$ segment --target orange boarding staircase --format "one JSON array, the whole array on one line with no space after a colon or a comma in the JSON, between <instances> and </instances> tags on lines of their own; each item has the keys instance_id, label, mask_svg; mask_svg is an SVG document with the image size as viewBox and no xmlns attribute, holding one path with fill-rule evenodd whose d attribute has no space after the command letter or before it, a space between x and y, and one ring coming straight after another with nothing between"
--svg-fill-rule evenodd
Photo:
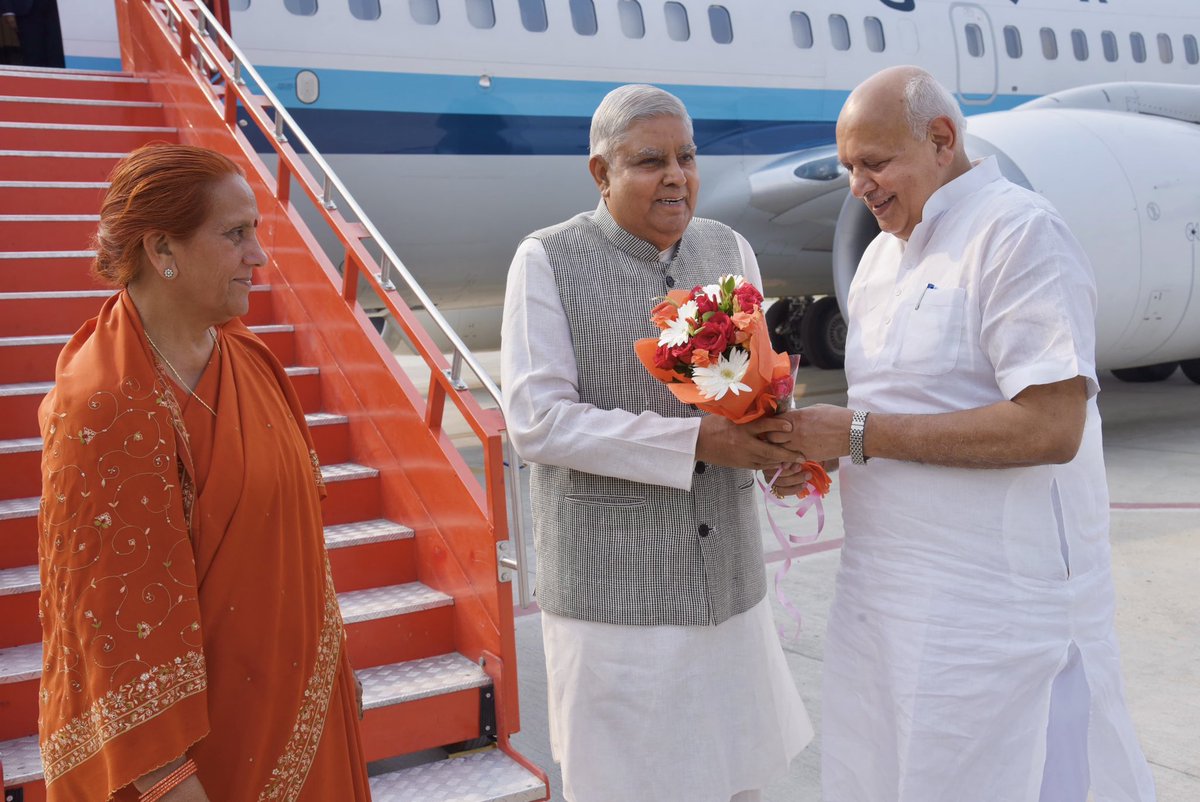
<instances>
[{"instance_id":1,"label":"orange boarding staircase","mask_svg":"<svg viewBox=\"0 0 1200 802\"><path fill-rule=\"evenodd\" d=\"M273 97L247 85L265 86L203 6L192 0L116 0L125 73L26 69L0 69L0 772L7 802L45 800L37 741L37 692L41 661L36 533L41 446L35 412L52 381L56 356L67 339L112 293L90 282L88 246L108 173L121 155L148 141L188 142L217 149L245 167L263 215L259 234L272 261L257 271L247 322L284 362L305 406L330 494L324 504L325 534L348 636L348 651L364 686L366 750L374 799L420 802L547 799L546 777L511 748L508 738L519 729L511 585L513 561L504 555L510 531L504 485L503 422L495 411L482 409L458 377L462 364L479 369L458 338L451 366L392 286L407 275L398 259ZM426 394L418 390L355 302L362 279L376 291L431 375ZM292 190L318 210L344 250L344 276L339 274L291 202ZM275 150L276 170L270 171L238 127L239 112L259 127ZM460 453L442 423L447 414L465 421L480 442ZM318 181L298 157L290 142L298 141L325 173ZM445 760L443 746L466 743L486 746ZM483 484L476 478L468 459L481 451Z\"/></svg>"}]
</instances>

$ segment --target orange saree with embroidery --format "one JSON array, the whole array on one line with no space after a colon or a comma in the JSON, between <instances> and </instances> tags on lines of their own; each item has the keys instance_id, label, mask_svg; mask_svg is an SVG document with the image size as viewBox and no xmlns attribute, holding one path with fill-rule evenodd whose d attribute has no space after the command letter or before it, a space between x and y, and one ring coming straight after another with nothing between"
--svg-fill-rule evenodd
<instances>
[{"instance_id":1,"label":"orange saree with embroidery","mask_svg":"<svg viewBox=\"0 0 1200 802\"><path fill-rule=\"evenodd\" d=\"M369 799L356 707L353 672L345 655L343 627L324 549L320 510L323 486L300 404L279 362L238 319L219 327L212 357L192 395L174 384L153 357L131 298L121 291L70 340L59 358L54 389L42 403L43 491L39 521L44 663L40 701L40 740L50 802L137 798L130 782L187 752L211 801Z\"/></svg>"}]
</instances>

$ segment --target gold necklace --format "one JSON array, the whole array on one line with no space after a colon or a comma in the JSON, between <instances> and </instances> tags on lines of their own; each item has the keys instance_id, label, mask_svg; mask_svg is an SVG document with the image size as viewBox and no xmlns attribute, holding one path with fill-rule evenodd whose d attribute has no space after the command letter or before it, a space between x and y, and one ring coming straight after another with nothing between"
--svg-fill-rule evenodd
<instances>
[{"instance_id":1,"label":"gold necklace","mask_svg":"<svg viewBox=\"0 0 1200 802\"><path fill-rule=\"evenodd\" d=\"M177 378L181 386L188 390L189 394L194 398L207 410L216 418L217 412L210 406L191 388L178 371L162 352L150 336L148 330L144 330L149 343L158 356ZM219 344L211 328L207 329L212 339L213 344L217 349L219 354Z\"/></svg>"}]
</instances>

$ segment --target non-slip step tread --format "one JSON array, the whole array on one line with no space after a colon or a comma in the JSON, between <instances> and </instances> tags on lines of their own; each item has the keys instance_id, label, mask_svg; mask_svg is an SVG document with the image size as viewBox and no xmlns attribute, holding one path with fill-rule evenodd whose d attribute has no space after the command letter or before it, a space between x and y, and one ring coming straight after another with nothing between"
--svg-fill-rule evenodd
<instances>
[{"instance_id":1,"label":"non-slip step tread","mask_svg":"<svg viewBox=\"0 0 1200 802\"><path fill-rule=\"evenodd\" d=\"M0 455L20 453L27 453L35 451L40 451L42 447L42 439L38 437L36 438L22 438L16 439L0 440Z\"/></svg>"},{"instance_id":2,"label":"non-slip step tread","mask_svg":"<svg viewBox=\"0 0 1200 802\"><path fill-rule=\"evenodd\" d=\"M37 130L59 130L97 132L103 133L108 132L177 133L179 129L173 126L112 124L75 123L32 121L0 121L0 129Z\"/></svg>"},{"instance_id":3,"label":"non-slip step tread","mask_svg":"<svg viewBox=\"0 0 1200 802\"><path fill-rule=\"evenodd\" d=\"M35 396L44 396L54 388L54 382L26 382L23 383L0 384L0 397ZM285 368L288 377L308 375L315 375L319 373L319 368L312 366L293 366ZM328 413L312 413L312 415L323 415Z\"/></svg>"},{"instance_id":4,"label":"non-slip step tread","mask_svg":"<svg viewBox=\"0 0 1200 802\"><path fill-rule=\"evenodd\" d=\"M0 520L5 520L28 517L36 517L41 497L30 497L0 500Z\"/></svg>"},{"instance_id":5,"label":"non-slip step tread","mask_svg":"<svg viewBox=\"0 0 1200 802\"><path fill-rule=\"evenodd\" d=\"M322 478L325 483L354 480L378 476L379 470L354 463L340 463L321 466Z\"/></svg>"},{"instance_id":6,"label":"non-slip step tread","mask_svg":"<svg viewBox=\"0 0 1200 802\"><path fill-rule=\"evenodd\" d=\"M113 295L120 291L120 288L109 287L105 288L82 290L46 290L11 292L0 292L0 301L33 300L45 300L49 301L79 298L105 298ZM269 292L272 286L268 284L253 284L250 291L254 293Z\"/></svg>"},{"instance_id":7,"label":"non-slip step tread","mask_svg":"<svg viewBox=\"0 0 1200 802\"><path fill-rule=\"evenodd\" d=\"M494 749L377 775L369 778L372 797L375 802L531 802L545 797L545 787L541 780L500 750Z\"/></svg>"},{"instance_id":8,"label":"non-slip step tread","mask_svg":"<svg viewBox=\"0 0 1200 802\"><path fill-rule=\"evenodd\" d=\"M326 548L331 550L355 546L411 538L415 535L410 527L384 519L372 520L326 526L324 531Z\"/></svg>"},{"instance_id":9,"label":"non-slip step tread","mask_svg":"<svg viewBox=\"0 0 1200 802\"><path fill-rule=\"evenodd\" d=\"M95 257L95 250L80 250L78 251L0 251L0 260L25 260L48 259L90 259Z\"/></svg>"},{"instance_id":10,"label":"non-slip step tread","mask_svg":"<svg viewBox=\"0 0 1200 802\"><path fill-rule=\"evenodd\" d=\"M491 679L480 666L457 652L358 670L356 674L363 685L363 709L370 710L491 685Z\"/></svg>"},{"instance_id":11,"label":"non-slip step tread","mask_svg":"<svg viewBox=\"0 0 1200 802\"><path fill-rule=\"evenodd\" d=\"M418 582L345 592L337 595L344 623L348 625L453 605L452 597Z\"/></svg>"},{"instance_id":12,"label":"non-slip step tread","mask_svg":"<svg viewBox=\"0 0 1200 802\"><path fill-rule=\"evenodd\" d=\"M46 345L65 345L74 334L62 334L57 335L23 336L0 337L0 347L12 347ZM269 325L257 325L247 327L255 334L266 334L285 333L294 331L294 326L290 324L271 324Z\"/></svg>"},{"instance_id":13,"label":"non-slip step tread","mask_svg":"<svg viewBox=\"0 0 1200 802\"><path fill-rule=\"evenodd\" d=\"M18 594L38 591L40 587L40 577L38 567L34 565L4 569L0 569L0 596Z\"/></svg>"},{"instance_id":14,"label":"non-slip step tread","mask_svg":"<svg viewBox=\"0 0 1200 802\"><path fill-rule=\"evenodd\" d=\"M0 157L33 158L78 158L101 159L120 159L129 154L125 152L64 151L43 151L13 150L0 150Z\"/></svg>"},{"instance_id":15,"label":"non-slip step tread","mask_svg":"<svg viewBox=\"0 0 1200 802\"><path fill-rule=\"evenodd\" d=\"M0 685L4 684L22 682L39 678L41 673L42 665L42 643L33 643L14 647L0 649Z\"/></svg>"},{"instance_id":16,"label":"non-slip step tread","mask_svg":"<svg viewBox=\"0 0 1200 802\"><path fill-rule=\"evenodd\" d=\"M0 760L4 767L4 781L6 786L16 786L41 779L43 775L39 746L37 736L28 736L7 741L0 741Z\"/></svg>"},{"instance_id":17,"label":"non-slip step tread","mask_svg":"<svg viewBox=\"0 0 1200 802\"><path fill-rule=\"evenodd\" d=\"M141 101L106 99L77 98L39 97L13 95L0 95L0 103L22 103L70 105L162 109L163 103L152 101Z\"/></svg>"}]
</instances>

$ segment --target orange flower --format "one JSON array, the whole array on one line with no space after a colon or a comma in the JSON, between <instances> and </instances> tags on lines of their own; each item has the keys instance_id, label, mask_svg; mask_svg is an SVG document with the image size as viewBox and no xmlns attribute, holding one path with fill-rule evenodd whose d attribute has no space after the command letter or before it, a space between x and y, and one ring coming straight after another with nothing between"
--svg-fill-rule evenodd
<instances>
[{"instance_id":1,"label":"orange flower","mask_svg":"<svg viewBox=\"0 0 1200 802\"><path fill-rule=\"evenodd\" d=\"M753 323L754 315L743 311L737 311L732 316L732 320L734 325L737 330L742 331L746 330Z\"/></svg>"},{"instance_id":2,"label":"orange flower","mask_svg":"<svg viewBox=\"0 0 1200 802\"><path fill-rule=\"evenodd\" d=\"M825 497L830 491L832 482L831 478L825 470L822 464L816 461L808 460L803 463L802 469L810 473L810 483L815 487L817 494L821 497ZM809 495L809 491L807 485L799 492L798 497L802 499Z\"/></svg>"},{"instance_id":3,"label":"orange flower","mask_svg":"<svg viewBox=\"0 0 1200 802\"><path fill-rule=\"evenodd\" d=\"M670 323L677 318L678 307L672 300L666 300L657 305L651 312L651 318L653 323L661 329L666 329Z\"/></svg>"},{"instance_id":4,"label":"orange flower","mask_svg":"<svg viewBox=\"0 0 1200 802\"><path fill-rule=\"evenodd\" d=\"M703 349L695 349L692 353L690 362L693 366L700 367L707 367L715 363L715 360L709 352Z\"/></svg>"}]
</instances>

